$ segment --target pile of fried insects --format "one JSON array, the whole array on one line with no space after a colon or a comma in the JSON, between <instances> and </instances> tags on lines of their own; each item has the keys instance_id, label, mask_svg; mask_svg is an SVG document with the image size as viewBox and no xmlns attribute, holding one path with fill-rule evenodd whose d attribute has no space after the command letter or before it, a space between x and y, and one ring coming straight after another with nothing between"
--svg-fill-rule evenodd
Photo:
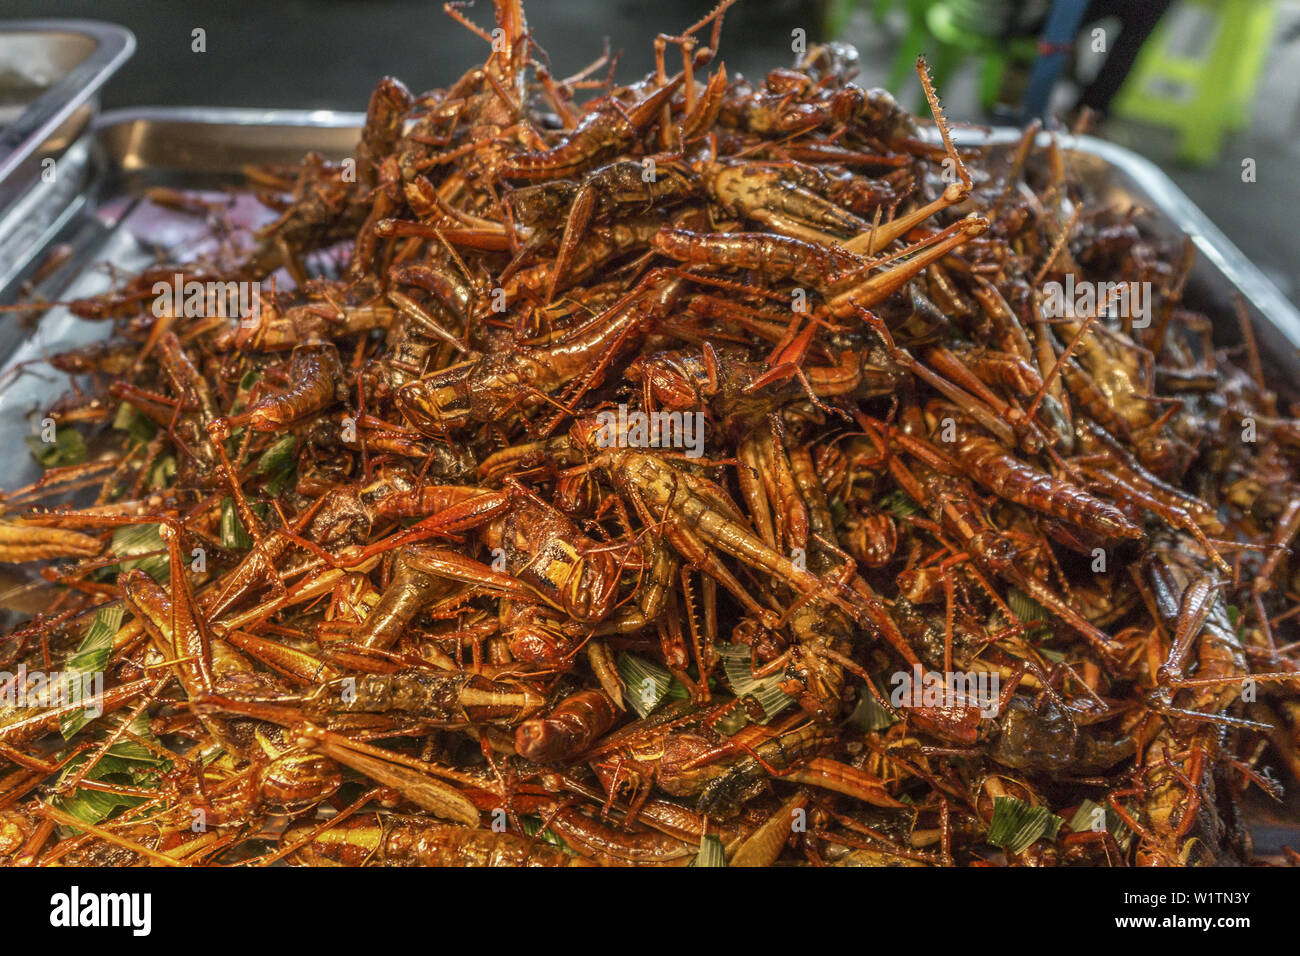
<instances>
[{"instance_id":1,"label":"pile of fried insects","mask_svg":"<svg viewBox=\"0 0 1300 956\"><path fill-rule=\"evenodd\" d=\"M655 73L627 87L604 77L608 56L573 78L553 78L515 0L496 0L494 29L448 7L492 52L448 89L414 95L392 78L377 87L353 158L248 169L249 186L277 218L196 262L166 263L72 309L111 328L107 342L50 360L78 382L50 413L61 425L42 480L4 494L0 557L37 568L51 601L0 644L6 672L102 678L101 696L0 710L0 861L97 865L1190 865L1252 861L1241 801L1275 798L1300 768L1292 542L1300 523L1300 423L1279 411L1244 315L1200 315L1183 302L1191 245L1155 239L1138 210L1109 208L1080 187L1060 142L1033 126L1004 153L956 148L923 64L918 65L933 121L914 119L886 92L855 87L852 48L819 44L754 86L714 63L726 2L680 35L657 38ZM261 283L255 314L157 307L156 283L180 273L187 283ZM1063 287L1106 289L1079 309L1053 293ZM1215 347L1213 323L1237 329L1240 347ZM1114 309L1134 289L1150 289L1146 309Z\"/></svg>"}]
</instances>

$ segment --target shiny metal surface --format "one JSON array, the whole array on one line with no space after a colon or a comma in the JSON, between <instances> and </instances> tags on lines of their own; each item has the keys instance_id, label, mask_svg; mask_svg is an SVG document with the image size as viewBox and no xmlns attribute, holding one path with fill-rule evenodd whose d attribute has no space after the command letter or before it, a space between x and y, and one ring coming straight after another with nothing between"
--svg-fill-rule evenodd
<instances>
[{"instance_id":1,"label":"shiny metal surface","mask_svg":"<svg viewBox=\"0 0 1300 956\"><path fill-rule=\"evenodd\" d=\"M32 175L40 169L40 160L59 153L83 131L94 112L94 98L100 87L133 52L136 43L130 31L112 24L87 20L0 21L0 210L29 186Z\"/></svg>"}]
</instances>

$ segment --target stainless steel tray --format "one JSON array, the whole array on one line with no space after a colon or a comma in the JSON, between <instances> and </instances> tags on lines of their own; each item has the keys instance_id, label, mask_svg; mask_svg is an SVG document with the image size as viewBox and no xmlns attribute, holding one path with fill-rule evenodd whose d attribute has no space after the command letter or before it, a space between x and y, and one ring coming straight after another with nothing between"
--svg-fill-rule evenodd
<instances>
[{"instance_id":1,"label":"stainless steel tray","mask_svg":"<svg viewBox=\"0 0 1300 956\"><path fill-rule=\"evenodd\" d=\"M133 52L136 40L127 29L111 24L87 20L0 21L0 210L19 195L39 168L41 159L59 153L82 133L95 111L95 96L101 86Z\"/></svg>"},{"instance_id":2,"label":"stainless steel tray","mask_svg":"<svg viewBox=\"0 0 1300 956\"><path fill-rule=\"evenodd\" d=\"M27 237L18 251L0 244L0 304L17 300L22 282L55 246L66 247L66 259L31 291L52 302L90 295L108 288L112 274L127 275L164 258L190 259L209 239L203 218L157 206L143 196L150 185L213 191L214 197L231 198L220 188L240 183L243 164L294 162L310 149L336 160L352 154L363 119L361 114L326 111L148 108L106 113L63 155L56 183L39 182L0 222L0 237L20 229ZM1246 300L1263 353L1280 386L1300 382L1300 313L1154 165L1122 148L1086 136L1062 141L1073 172L1105 202L1149 210L1144 220L1159 233L1191 236L1200 253L1187 291L1188 303L1219 320L1218 337L1225 342L1235 341L1238 333L1231 298L1235 291ZM36 478L36 465L20 450L22 437L32 434L42 411L67 388L63 378L33 361L104 336L108 325L80 320L58 306L47 310L33 331L22 329L11 319L0 319L0 444L12 452L0 465L0 488L11 488ZM270 216L246 195L231 207L232 220L252 226ZM986 136L964 132L962 140L990 142L994 149L1006 149L1020 137L1017 130L999 129Z\"/></svg>"}]
</instances>

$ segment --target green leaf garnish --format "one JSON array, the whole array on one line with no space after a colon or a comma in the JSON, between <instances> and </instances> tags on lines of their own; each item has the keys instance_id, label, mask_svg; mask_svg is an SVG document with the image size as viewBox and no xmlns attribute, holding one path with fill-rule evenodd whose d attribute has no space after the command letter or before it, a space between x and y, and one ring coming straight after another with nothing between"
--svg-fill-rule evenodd
<instances>
[{"instance_id":1,"label":"green leaf garnish","mask_svg":"<svg viewBox=\"0 0 1300 956\"><path fill-rule=\"evenodd\" d=\"M715 648L719 656L726 679L736 697L752 697L762 707L765 716L761 723L765 723L792 703L794 699L779 689L780 673L760 678L754 677L751 666L751 648L742 644L716 644Z\"/></svg>"},{"instance_id":2,"label":"green leaf garnish","mask_svg":"<svg viewBox=\"0 0 1300 956\"><path fill-rule=\"evenodd\" d=\"M100 758L84 779L142 789L156 789L157 771L169 769L171 763L134 740L124 739L117 742ZM124 809L142 804L146 798L133 794L114 793L77 787L69 794L54 797L52 802L69 815L84 823L98 824ZM132 734L143 739L153 740L146 715L140 714L128 728ZM73 776L91 757L90 753L79 755L67 764L59 778L60 782Z\"/></svg>"},{"instance_id":3,"label":"green leaf garnish","mask_svg":"<svg viewBox=\"0 0 1300 956\"><path fill-rule=\"evenodd\" d=\"M294 452L296 445L296 438L292 435L287 435L278 440L263 452L259 457L255 465L255 472L260 475L273 474L294 466Z\"/></svg>"},{"instance_id":4,"label":"green leaf garnish","mask_svg":"<svg viewBox=\"0 0 1300 956\"><path fill-rule=\"evenodd\" d=\"M160 491L170 487L177 470L177 463L175 457L170 455L158 457L151 465L147 479L147 487L153 491Z\"/></svg>"},{"instance_id":5,"label":"green leaf garnish","mask_svg":"<svg viewBox=\"0 0 1300 956\"><path fill-rule=\"evenodd\" d=\"M1098 811L1103 809L1105 830L1109 832L1121 850L1127 850L1133 833L1109 804L1104 806L1086 798L1068 823L1069 828L1077 834L1094 830L1094 822L1099 819Z\"/></svg>"},{"instance_id":6,"label":"green leaf garnish","mask_svg":"<svg viewBox=\"0 0 1300 956\"><path fill-rule=\"evenodd\" d=\"M626 689L625 697L640 717L646 717L667 697L674 681L671 673L658 664L620 650L616 657L616 666Z\"/></svg>"},{"instance_id":7,"label":"green leaf garnish","mask_svg":"<svg viewBox=\"0 0 1300 956\"><path fill-rule=\"evenodd\" d=\"M118 407L111 426L115 429L128 432L131 437L142 443L148 443L156 434L158 426L150 419L128 402L123 401Z\"/></svg>"},{"instance_id":8,"label":"green leaf garnish","mask_svg":"<svg viewBox=\"0 0 1300 956\"><path fill-rule=\"evenodd\" d=\"M289 480L296 467L296 438L292 435L288 435L278 440L259 457L255 466L255 474L269 476L267 491L272 494L278 494Z\"/></svg>"},{"instance_id":9,"label":"green leaf garnish","mask_svg":"<svg viewBox=\"0 0 1300 956\"><path fill-rule=\"evenodd\" d=\"M706 835L701 842L699 851L695 859L688 865L692 867L726 867L725 849L720 839L714 835Z\"/></svg>"},{"instance_id":10,"label":"green leaf garnish","mask_svg":"<svg viewBox=\"0 0 1300 956\"><path fill-rule=\"evenodd\" d=\"M902 489L897 489L883 496L876 504L879 509L886 511L899 518L911 516L919 512L920 508Z\"/></svg>"},{"instance_id":11,"label":"green leaf garnish","mask_svg":"<svg viewBox=\"0 0 1300 956\"><path fill-rule=\"evenodd\" d=\"M995 798L993 815L986 842L1019 854L1040 838L1054 839L1064 820L1042 807L1035 807L1017 798L1001 796Z\"/></svg>"},{"instance_id":12,"label":"green leaf garnish","mask_svg":"<svg viewBox=\"0 0 1300 956\"><path fill-rule=\"evenodd\" d=\"M882 706L871 691L864 687L859 693L859 701L850 716L846 719L845 724L858 729L871 732L883 730L897 722L896 718Z\"/></svg>"},{"instance_id":13,"label":"green leaf garnish","mask_svg":"<svg viewBox=\"0 0 1300 956\"><path fill-rule=\"evenodd\" d=\"M540 816L528 815L520 818L520 822L527 836L534 837L544 842L561 849L572 852L565 842L549 828L540 833L543 821Z\"/></svg>"},{"instance_id":14,"label":"green leaf garnish","mask_svg":"<svg viewBox=\"0 0 1300 956\"><path fill-rule=\"evenodd\" d=\"M46 469L62 466L80 464L88 459L88 451L84 440L76 429L70 427L56 428L54 442L45 442L38 436L25 436L24 440L35 460Z\"/></svg>"},{"instance_id":15,"label":"green leaf garnish","mask_svg":"<svg viewBox=\"0 0 1300 956\"><path fill-rule=\"evenodd\" d=\"M240 521L232 498L227 497L222 499L219 535L219 542L222 548L230 550L246 550L252 547L253 541Z\"/></svg>"},{"instance_id":16,"label":"green leaf garnish","mask_svg":"<svg viewBox=\"0 0 1300 956\"><path fill-rule=\"evenodd\" d=\"M64 670L69 684L80 681L83 675L89 675L93 681L94 675L102 675L110 659L114 636L120 627L125 609L119 605L111 605L102 608L97 612L85 637L77 649L64 663ZM60 731L65 740L69 739L97 715L84 710L64 714L60 720Z\"/></svg>"},{"instance_id":17,"label":"green leaf garnish","mask_svg":"<svg viewBox=\"0 0 1300 956\"><path fill-rule=\"evenodd\" d=\"M1031 597L1015 587L1009 587L1006 600L1009 607L1022 622L1029 622L1047 620L1050 616L1044 607Z\"/></svg>"},{"instance_id":18,"label":"green leaf garnish","mask_svg":"<svg viewBox=\"0 0 1300 956\"><path fill-rule=\"evenodd\" d=\"M109 552L120 559L119 564L107 566L103 571L109 576L136 568L143 570L160 583L169 577L169 560L166 543L160 535L160 524L141 524L119 528L114 532Z\"/></svg>"}]
</instances>

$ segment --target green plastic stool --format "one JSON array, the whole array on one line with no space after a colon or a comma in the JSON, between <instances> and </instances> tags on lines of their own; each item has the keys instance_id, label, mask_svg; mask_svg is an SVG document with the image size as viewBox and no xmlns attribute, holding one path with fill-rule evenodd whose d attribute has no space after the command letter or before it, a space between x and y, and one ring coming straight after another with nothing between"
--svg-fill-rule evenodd
<instances>
[{"instance_id":1,"label":"green plastic stool","mask_svg":"<svg viewBox=\"0 0 1300 956\"><path fill-rule=\"evenodd\" d=\"M1172 129L1180 135L1178 159L1191 164L1206 165L1217 160L1226 132L1247 127L1253 112L1254 97L1270 47L1276 12L1275 0L1182 0L1163 20L1140 53L1132 73L1118 95L1113 110L1118 117ZM1199 57L1176 49L1178 15L1195 7L1212 25L1213 34L1203 46L1206 53Z\"/></svg>"},{"instance_id":2,"label":"green plastic stool","mask_svg":"<svg viewBox=\"0 0 1300 956\"><path fill-rule=\"evenodd\" d=\"M906 106L907 100L900 92L915 69L916 56L925 54L937 89L942 93L952 75L967 58L976 57L981 60L980 102L987 110L995 105L1006 64L1011 61L1031 63L1037 54L1036 39L1028 37L1009 37L982 32L975 14L979 5L960 0L907 0L909 26L891 70L888 87Z\"/></svg>"},{"instance_id":3,"label":"green plastic stool","mask_svg":"<svg viewBox=\"0 0 1300 956\"><path fill-rule=\"evenodd\" d=\"M875 0L872 11L872 18L877 25L883 23L893 8L898 5L899 0Z\"/></svg>"},{"instance_id":4,"label":"green plastic stool","mask_svg":"<svg viewBox=\"0 0 1300 956\"><path fill-rule=\"evenodd\" d=\"M854 10L860 5L861 0L827 0L824 6L823 28L826 36L833 39L841 35ZM899 0L872 0L871 17L876 26L882 25L893 8L898 5Z\"/></svg>"}]
</instances>

